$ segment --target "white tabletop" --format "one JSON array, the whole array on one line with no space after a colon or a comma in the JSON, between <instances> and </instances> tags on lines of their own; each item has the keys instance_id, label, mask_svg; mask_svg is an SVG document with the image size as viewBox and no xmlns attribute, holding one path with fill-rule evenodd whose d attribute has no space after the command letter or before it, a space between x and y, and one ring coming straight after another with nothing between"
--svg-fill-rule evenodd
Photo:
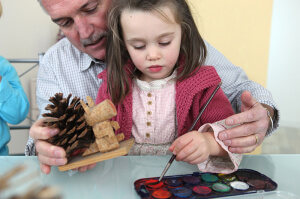
<instances>
[{"instance_id":1,"label":"white tabletop","mask_svg":"<svg viewBox=\"0 0 300 199\"><path fill-rule=\"evenodd\" d=\"M47 175L41 173L38 162L37 157L18 157L14 156L8 157L3 157L0 157L0 175L4 173L13 167L19 164L24 164L29 165L29 170L35 174L38 182L47 185L54 185L59 187L62 193L63 199L90 198L107 198L111 199L118 198L130 199L139 198L134 189L134 183L137 179L153 177L159 177L171 156L125 156L112 159L103 162L99 162L95 168L84 173L76 173L68 171L64 172L60 172L57 167L53 167L51 173ZM271 193L259 195L246 195L241 198L300 198L300 155L245 155L239 168L253 169L269 177L278 184L277 190ZM188 164L184 162L180 162L174 161L165 176L191 174L198 170L197 166ZM20 189L24 189L25 185L22 187L20 184Z\"/></svg>"}]
</instances>

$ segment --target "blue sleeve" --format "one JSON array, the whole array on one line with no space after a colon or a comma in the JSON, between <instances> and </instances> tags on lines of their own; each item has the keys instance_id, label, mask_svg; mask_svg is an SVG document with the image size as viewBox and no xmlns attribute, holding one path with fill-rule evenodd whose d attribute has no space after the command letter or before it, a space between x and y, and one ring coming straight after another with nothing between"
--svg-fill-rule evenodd
<instances>
[{"instance_id":1,"label":"blue sleeve","mask_svg":"<svg viewBox=\"0 0 300 199\"><path fill-rule=\"evenodd\" d=\"M8 123L13 124L17 124L23 121L26 117L28 113L29 109L29 102L25 92L24 91L17 73L15 69L7 60L0 56L0 75L2 79L0 83L0 118Z\"/></svg>"}]
</instances>

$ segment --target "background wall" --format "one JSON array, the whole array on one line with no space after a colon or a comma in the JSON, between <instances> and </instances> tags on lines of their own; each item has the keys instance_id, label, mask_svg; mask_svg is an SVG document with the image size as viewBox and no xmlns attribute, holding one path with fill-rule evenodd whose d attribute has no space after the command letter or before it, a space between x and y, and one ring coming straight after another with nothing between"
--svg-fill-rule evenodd
<instances>
[{"instance_id":1,"label":"background wall","mask_svg":"<svg viewBox=\"0 0 300 199\"><path fill-rule=\"evenodd\" d=\"M270 33L272 10L272 6L273 0L242 0L189 0L193 9L194 19L195 17L199 29L204 38L227 57L232 63L243 68L246 72L249 78L266 87L269 49Z\"/></svg>"},{"instance_id":2,"label":"background wall","mask_svg":"<svg viewBox=\"0 0 300 199\"><path fill-rule=\"evenodd\" d=\"M38 53L46 51L49 47L55 43L56 35L58 32L58 27L51 21L49 16L45 14L43 10L37 2L36 0L1 0L3 11L2 16L0 19L0 54L8 59L38 59ZM11 130L12 138L9 144L10 154L20 153L24 153L26 144L28 137L28 130ZM36 77L38 66L34 69L20 78L20 79L30 101L30 80ZM19 75L31 68L35 64L13 64L15 67ZM27 119L19 125L30 125L31 123L29 119ZM35 106L32 103L31 107Z\"/></svg>"},{"instance_id":3,"label":"background wall","mask_svg":"<svg viewBox=\"0 0 300 199\"><path fill-rule=\"evenodd\" d=\"M189 0L191 6L193 10L194 17L197 22L199 31L205 39L221 52L234 64L243 68L250 79L259 83L266 87L268 64L268 60L271 22L273 0L267 0L263 1L257 0L246 0L242 1L238 0ZM252 153L257 154L261 154L261 148L259 147Z\"/></svg>"},{"instance_id":4,"label":"background wall","mask_svg":"<svg viewBox=\"0 0 300 199\"><path fill-rule=\"evenodd\" d=\"M299 49L300 43L300 27L299 23L300 15L298 11L300 7L300 1L294 0L246 0L242 1L236 0L189 0L194 11L194 15L200 30L204 38L227 57L234 64L243 68L246 72L249 78L261 84L271 91L274 99L280 109L281 120L280 125L282 127L300 128L300 122L298 101L300 94L297 90L296 85L300 85L298 76L300 69Z\"/></svg>"},{"instance_id":5,"label":"background wall","mask_svg":"<svg viewBox=\"0 0 300 199\"><path fill-rule=\"evenodd\" d=\"M273 96L280 108L281 112L281 126L286 127L300 128L300 115L299 117L300 109L299 103L300 95L299 88L300 82L299 78L300 70L300 61L299 57L300 53L300 11L299 13L300 4L300 0L274 0L274 2L271 31L269 62L267 84L267 88L272 91Z\"/></svg>"},{"instance_id":6,"label":"background wall","mask_svg":"<svg viewBox=\"0 0 300 199\"><path fill-rule=\"evenodd\" d=\"M299 93L296 85L300 85L298 78L300 62L298 55L300 43L300 28L299 24L300 14L297 10L300 6L300 2L296 0L266 0L262 1L256 0L189 0L192 6L199 28L205 39L221 52L235 64L244 68L250 78L267 87L272 93L275 100L279 105L281 113L281 125L300 128L300 118L296 114L300 112L300 108L298 105ZM55 43L58 28L44 12L36 0L28 0L24 1L16 0L1 0L3 8L3 14L0 20L0 54L7 58L33 58L38 59L38 53L43 52ZM12 133L12 140L9 145L11 153L23 153L25 144L28 136L28 132L16 131ZM22 84L26 93L30 99L29 85L30 79L35 77L37 69L21 77ZM32 65L26 65L14 64L20 75ZM30 124L29 119L21 124Z\"/></svg>"}]
</instances>

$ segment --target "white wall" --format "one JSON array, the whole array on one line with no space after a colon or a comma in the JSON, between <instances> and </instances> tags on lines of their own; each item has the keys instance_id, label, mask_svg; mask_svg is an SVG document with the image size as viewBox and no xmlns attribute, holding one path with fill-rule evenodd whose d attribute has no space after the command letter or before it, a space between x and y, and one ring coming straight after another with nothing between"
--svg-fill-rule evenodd
<instances>
[{"instance_id":1,"label":"white wall","mask_svg":"<svg viewBox=\"0 0 300 199\"><path fill-rule=\"evenodd\" d=\"M58 28L50 19L48 15L46 15L36 0L1 0L3 11L2 16L0 19L0 55L1 55L8 59L38 59L38 53L46 51L51 45L55 43ZM20 153L24 153L26 142L28 138L28 130L15 130L11 132L12 136L11 142L9 144L10 154ZM21 78L22 85L29 99L30 99L29 82L30 79L36 76L38 66L36 68L22 77ZM17 70L19 75L29 69L34 64L13 64ZM27 119L20 125L30 125L30 121Z\"/></svg>"},{"instance_id":2,"label":"white wall","mask_svg":"<svg viewBox=\"0 0 300 199\"><path fill-rule=\"evenodd\" d=\"M300 95L300 82L299 78L300 70L300 11L299 13L300 4L300 0L274 0L271 32L271 36L269 60L267 88L272 92L273 96L281 111L281 126L294 127L300 128L300 115L299 117L300 109L299 103Z\"/></svg>"}]
</instances>

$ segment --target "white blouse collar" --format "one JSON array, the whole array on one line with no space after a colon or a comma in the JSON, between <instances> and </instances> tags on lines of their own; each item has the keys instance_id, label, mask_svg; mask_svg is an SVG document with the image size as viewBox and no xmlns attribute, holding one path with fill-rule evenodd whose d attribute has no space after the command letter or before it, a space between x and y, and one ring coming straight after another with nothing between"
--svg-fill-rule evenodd
<instances>
[{"instance_id":1,"label":"white blouse collar","mask_svg":"<svg viewBox=\"0 0 300 199\"><path fill-rule=\"evenodd\" d=\"M140 80L136 78L135 78L133 82L138 86L141 90L149 92L160 89L164 88L169 85L173 84L175 82L174 78L177 76L177 72L175 69L174 72L170 76L163 79L157 80L152 81L148 83L148 82Z\"/></svg>"}]
</instances>

